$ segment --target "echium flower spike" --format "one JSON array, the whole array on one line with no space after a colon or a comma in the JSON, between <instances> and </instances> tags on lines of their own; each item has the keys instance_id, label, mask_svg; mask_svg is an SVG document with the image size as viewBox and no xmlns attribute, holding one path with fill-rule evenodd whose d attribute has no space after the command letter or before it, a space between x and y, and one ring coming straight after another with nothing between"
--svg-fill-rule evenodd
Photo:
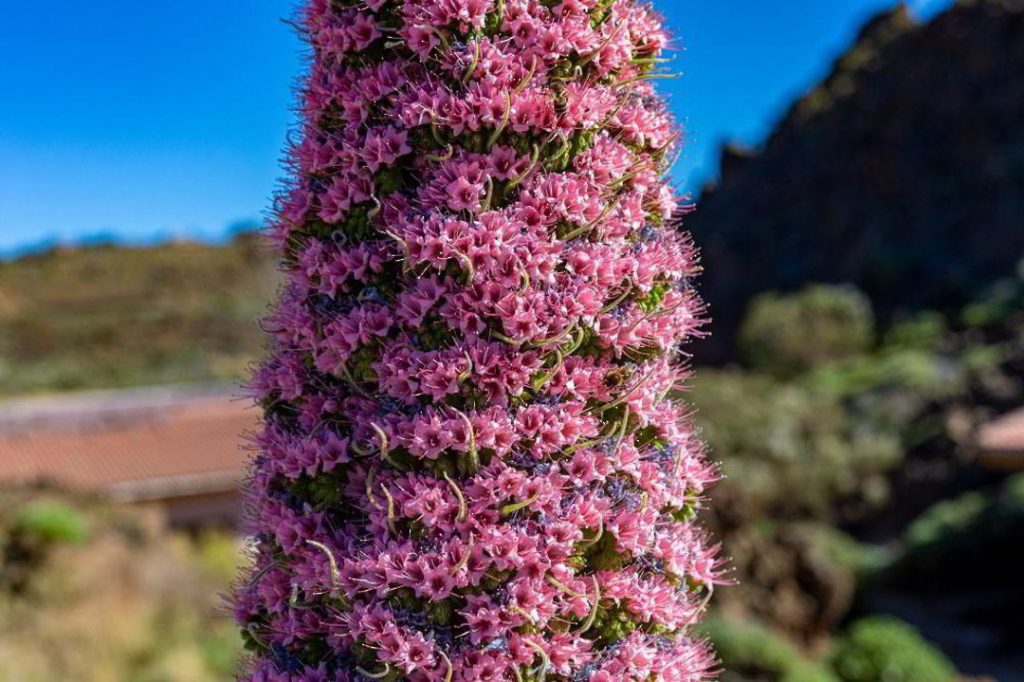
<instances>
[{"instance_id":1,"label":"echium flower spike","mask_svg":"<svg viewBox=\"0 0 1024 682\"><path fill-rule=\"evenodd\" d=\"M677 226L682 206L663 176L679 144L673 121L650 83L667 38L656 13L636 0L308 0L298 22L313 56L302 90L303 138L290 152L293 181L277 204L273 235L289 279L266 324L274 348L250 384L265 413L248 489L248 523L256 544L253 566L235 589L235 612L251 652L242 679L254 681L558 682L697 681L712 675L713 653L692 631L719 576L719 560L693 518L715 473L676 393L688 377L678 348L703 324L703 310L689 283L698 271L695 250Z\"/></svg>"}]
</instances>

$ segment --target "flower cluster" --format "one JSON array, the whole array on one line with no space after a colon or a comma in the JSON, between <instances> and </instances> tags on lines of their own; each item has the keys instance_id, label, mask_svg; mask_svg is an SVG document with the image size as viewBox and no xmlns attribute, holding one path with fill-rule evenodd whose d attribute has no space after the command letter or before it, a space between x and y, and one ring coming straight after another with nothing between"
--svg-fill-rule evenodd
<instances>
[{"instance_id":1,"label":"flower cluster","mask_svg":"<svg viewBox=\"0 0 1024 682\"><path fill-rule=\"evenodd\" d=\"M716 474L678 396L688 380L679 345L700 331L703 311L690 283L698 271L694 247L676 225L684 207L662 177L678 144L673 122L649 82L667 40L656 13L636 0L308 0L300 24L314 56L302 93L303 136L290 152L294 181L279 199L273 233L290 280L264 324L274 348L249 385L266 414L249 483L248 518L255 545L254 565L237 586L233 605L252 654L244 679L254 682L459 682L535 680L696 682L712 675L713 655L692 630L719 578L719 559L694 519Z\"/></svg>"}]
</instances>

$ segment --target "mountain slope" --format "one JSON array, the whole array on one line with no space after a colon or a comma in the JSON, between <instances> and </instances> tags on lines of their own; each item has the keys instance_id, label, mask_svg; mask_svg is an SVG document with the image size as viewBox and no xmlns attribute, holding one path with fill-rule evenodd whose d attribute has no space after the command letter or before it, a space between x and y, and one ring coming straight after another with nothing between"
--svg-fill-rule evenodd
<instances>
[{"instance_id":1,"label":"mountain slope","mask_svg":"<svg viewBox=\"0 0 1024 682\"><path fill-rule=\"evenodd\" d=\"M916 24L903 6L872 19L822 83L794 104L759 151L727 149L723 155L721 180L706 191L695 214L686 223L704 249L707 272L702 285L713 311L715 341L700 352L720 360L729 357L736 328L748 300L756 292L776 289L793 290L808 282L852 282L866 292L884 319L898 313L926 308L949 310L963 304L995 279L1011 274L1024 254L1024 1L974 0L960 3L923 26Z\"/></svg>"},{"instance_id":2,"label":"mountain slope","mask_svg":"<svg viewBox=\"0 0 1024 682\"><path fill-rule=\"evenodd\" d=\"M246 364L259 355L263 342L255 321L272 297L279 278L273 262L250 234L222 247L178 242L150 248L99 246L77 249L59 249L0 263L0 396L29 392L242 378Z\"/></svg>"}]
</instances>

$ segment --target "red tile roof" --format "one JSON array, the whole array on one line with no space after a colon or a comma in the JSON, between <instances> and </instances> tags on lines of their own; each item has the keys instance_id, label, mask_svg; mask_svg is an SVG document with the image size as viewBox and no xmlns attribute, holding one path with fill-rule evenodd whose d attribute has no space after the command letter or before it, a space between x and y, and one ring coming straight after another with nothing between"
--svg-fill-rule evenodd
<instances>
[{"instance_id":1,"label":"red tile roof","mask_svg":"<svg viewBox=\"0 0 1024 682\"><path fill-rule=\"evenodd\" d=\"M21 483L48 480L71 487L95 490L123 500L158 499L192 494L233 490L241 476L250 453L243 449L243 435L255 428L259 415L249 402L221 391L150 389L98 393L0 403L0 483Z\"/></svg>"}]
</instances>

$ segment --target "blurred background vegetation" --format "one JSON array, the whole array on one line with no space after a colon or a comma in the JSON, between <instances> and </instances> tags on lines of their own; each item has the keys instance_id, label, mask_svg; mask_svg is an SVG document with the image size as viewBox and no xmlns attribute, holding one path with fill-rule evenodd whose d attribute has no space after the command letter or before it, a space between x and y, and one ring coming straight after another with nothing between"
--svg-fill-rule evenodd
<instances>
[{"instance_id":1,"label":"blurred background vegetation","mask_svg":"<svg viewBox=\"0 0 1024 682\"><path fill-rule=\"evenodd\" d=\"M65 680L97 682L202 682L231 679L241 648L235 627L225 616L221 597L240 566L241 541L229 533L211 531L190 537L170 531L160 513L119 507L89 497L56 492L42 487L0 491L0 680L7 682L47 682Z\"/></svg>"},{"instance_id":2,"label":"blurred background vegetation","mask_svg":"<svg viewBox=\"0 0 1024 682\"><path fill-rule=\"evenodd\" d=\"M963 1L925 25L916 24L902 7L873 19L823 82L796 102L760 150L724 149L720 179L704 191L700 210L685 223L705 250L704 291L715 317L712 340L691 347L698 368L689 398L726 477L710 498L709 524L723 544L738 584L721 590L705 630L719 648L726 682L941 682L971 675L1010 681L1024 679L1024 473L992 471L978 464L972 438L981 424L1024 404L1024 5L1013 0ZM219 602L239 559L239 541L227 532L180 534L149 513L140 515L79 495L34 488L0 493L0 681L101 680L212 680L229 678L239 644ZM145 249L105 245L43 252L0 264L0 392L4 395L237 378L260 352L262 337L254 322L279 283L274 263L253 235L242 234L225 246L176 243Z\"/></svg>"}]
</instances>

